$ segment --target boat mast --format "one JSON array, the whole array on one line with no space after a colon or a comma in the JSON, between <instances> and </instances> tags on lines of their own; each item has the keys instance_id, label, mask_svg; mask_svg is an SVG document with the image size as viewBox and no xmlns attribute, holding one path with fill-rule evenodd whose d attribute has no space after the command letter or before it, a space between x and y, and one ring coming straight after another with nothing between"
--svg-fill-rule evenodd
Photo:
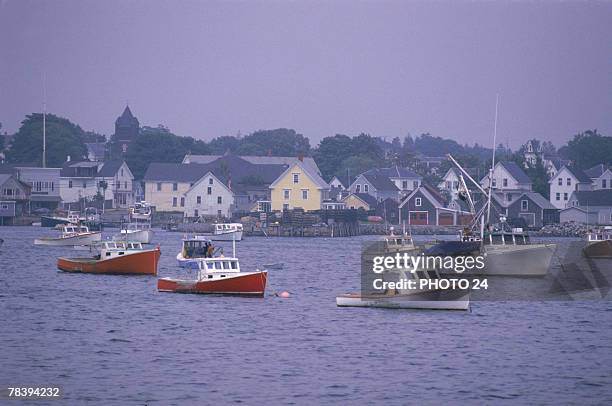
<instances>
[{"instance_id":1,"label":"boat mast","mask_svg":"<svg viewBox=\"0 0 612 406\"><path fill-rule=\"evenodd\" d=\"M497 131L498 109L498 105L499 97L500 96L496 95L495 111L494 128L493 148L492 159L492 163L491 167L489 171L489 187L487 205L487 223L490 224L490 219L492 187L492 179L493 171L495 164L496 140Z\"/></svg>"},{"instance_id":2,"label":"boat mast","mask_svg":"<svg viewBox=\"0 0 612 406\"><path fill-rule=\"evenodd\" d=\"M46 169L46 73L44 73L43 76L43 141L42 162L42 167Z\"/></svg>"}]
</instances>

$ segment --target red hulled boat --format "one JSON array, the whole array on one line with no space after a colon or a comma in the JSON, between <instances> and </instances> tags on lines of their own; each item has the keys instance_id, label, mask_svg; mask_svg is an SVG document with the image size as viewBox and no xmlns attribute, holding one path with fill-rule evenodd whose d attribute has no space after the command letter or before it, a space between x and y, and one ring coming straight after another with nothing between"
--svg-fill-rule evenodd
<instances>
[{"instance_id":1,"label":"red hulled boat","mask_svg":"<svg viewBox=\"0 0 612 406\"><path fill-rule=\"evenodd\" d=\"M62 257L58 258L57 266L60 270L68 272L75 272L105 274L156 275L161 252L159 248L144 250L141 243L134 242L106 241L99 246L99 254L93 257L87 258L68 258Z\"/></svg>"},{"instance_id":2,"label":"red hulled boat","mask_svg":"<svg viewBox=\"0 0 612 406\"><path fill-rule=\"evenodd\" d=\"M193 279L189 280L185 279L163 278L158 279L158 291L163 292L209 294L253 296L263 297L267 280L267 271L244 272L240 272L240 267L238 259L233 257L216 257L214 258L202 258L198 260L198 268L197 279Z\"/></svg>"}]
</instances>

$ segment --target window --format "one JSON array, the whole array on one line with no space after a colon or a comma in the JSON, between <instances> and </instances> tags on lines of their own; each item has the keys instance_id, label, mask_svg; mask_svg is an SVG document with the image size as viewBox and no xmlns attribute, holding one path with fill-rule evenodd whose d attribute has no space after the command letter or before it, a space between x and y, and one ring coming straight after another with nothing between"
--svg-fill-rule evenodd
<instances>
[{"instance_id":1,"label":"window","mask_svg":"<svg viewBox=\"0 0 612 406\"><path fill-rule=\"evenodd\" d=\"M293 175L293 183L295 184L299 183L299 173L295 173L291 174Z\"/></svg>"},{"instance_id":2,"label":"window","mask_svg":"<svg viewBox=\"0 0 612 406\"><path fill-rule=\"evenodd\" d=\"M459 181L455 181L453 182L454 186L454 189L457 190L459 189ZM416 189L416 186L415 187Z\"/></svg>"},{"instance_id":3,"label":"window","mask_svg":"<svg viewBox=\"0 0 612 406\"><path fill-rule=\"evenodd\" d=\"M117 182L117 189L120 189L121 187L121 183L119 182Z\"/></svg>"},{"instance_id":4,"label":"window","mask_svg":"<svg viewBox=\"0 0 612 406\"><path fill-rule=\"evenodd\" d=\"M507 178L503 178L503 183L502 181L503 187L508 187L508 180Z\"/></svg>"},{"instance_id":5,"label":"window","mask_svg":"<svg viewBox=\"0 0 612 406\"><path fill-rule=\"evenodd\" d=\"M69 180L68 185L69 188L72 188L73 187L73 183L72 180Z\"/></svg>"},{"instance_id":6,"label":"window","mask_svg":"<svg viewBox=\"0 0 612 406\"><path fill-rule=\"evenodd\" d=\"M217 204L222 204L222 196L218 196L217 199Z\"/></svg>"},{"instance_id":7,"label":"window","mask_svg":"<svg viewBox=\"0 0 612 406\"><path fill-rule=\"evenodd\" d=\"M418 198L415 198L415 206L420 207L422 204L422 199L420 197L416 197Z\"/></svg>"},{"instance_id":8,"label":"window","mask_svg":"<svg viewBox=\"0 0 612 406\"><path fill-rule=\"evenodd\" d=\"M222 216L222 210L218 210L217 212L217 216L220 217Z\"/></svg>"},{"instance_id":9,"label":"window","mask_svg":"<svg viewBox=\"0 0 612 406\"><path fill-rule=\"evenodd\" d=\"M602 179L601 184L602 182L602 188L606 188L607 187L606 183L606 179Z\"/></svg>"},{"instance_id":10,"label":"window","mask_svg":"<svg viewBox=\"0 0 612 406\"><path fill-rule=\"evenodd\" d=\"M195 217L199 217L199 213L198 209L195 209L194 211L194 215Z\"/></svg>"},{"instance_id":11,"label":"window","mask_svg":"<svg viewBox=\"0 0 612 406\"><path fill-rule=\"evenodd\" d=\"M197 204L201 204L201 196L197 196L196 198L196 202Z\"/></svg>"},{"instance_id":12,"label":"window","mask_svg":"<svg viewBox=\"0 0 612 406\"><path fill-rule=\"evenodd\" d=\"M496 180L494 177L492 180L492 187L496 187Z\"/></svg>"},{"instance_id":13,"label":"window","mask_svg":"<svg viewBox=\"0 0 612 406\"><path fill-rule=\"evenodd\" d=\"M83 181L82 186L84 189L87 188L87 182L85 181Z\"/></svg>"},{"instance_id":14,"label":"window","mask_svg":"<svg viewBox=\"0 0 612 406\"><path fill-rule=\"evenodd\" d=\"M213 178L211 178L213 177L209 178L209 185L212 185L213 183Z\"/></svg>"},{"instance_id":15,"label":"window","mask_svg":"<svg viewBox=\"0 0 612 406\"><path fill-rule=\"evenodd\" d=\"M556 200L559 201L560 201L560 193L556 193Z\"/></svg>"},{"instance_id":16,"label":"window","mask_svg":"<svg viewBox=\"0 0 612 406\"><path fill-rule=\"evenodd\" d=\"M289 204L285 203L284 205L283 203L283 211L289 210Z\"/></svg>"},{"instance_id":17,"label":"window","mask_svg":"<svg viewBox=\"0 0 612 406\"><path fill-rule=\"evenodd\" d=\"M308 198L308 191L309 190L306 189L302 190L302 198L303 200L307 200Z\"/></svg>"},{"instance_id":18,"label":"window","mask_svg":"<svg viewBox=\"0 0 612 406\"><path fill-rule=\"evenodd\" d=\"M162 183L160 182L158 182L157 185L157 191L161 191L162 187Z\"/></svg>"},{"instance_id":19,"label":"window","mask_svg":"<svg viewBox=\"0 0 612 406\"><path fill-rule=\"evenodd\" d=\"M173 191L177 191L178 188L178 184L177 183L173 183Z\"/></svg>"},{"instance_id":20,"label":"window","mask_svg":"<svg viewBox=\"0 0 612 406\"><path fill-rule=\"evenodd\" d=\"M564 200L567 201L568 199L568 193L564 193Z\"/></svg>"},{"instance_id":21,"label":"window","mask_svg":"<svg viewBox=\"0 0 612 406\"><path fill-rule=\"evenodd\" d=\"M173 207L177 207L177 198L175 197L173 197L173 201L172 205Z\"/></svg>"},{"instance_id":22,"label":"window","mask_svg":"<svg viewBox=\"0 0 612 406\"><path fill-rule=\"evenodd\" d=\"M361 191L361 185L355 185L355 193L360 193Z\"/></svg>"},{"instance_id":23,"label":"window","mask_svg":"<svg viewBox=\"0 0 612 406\"><path fill-rule=\"evenodd\" d=\"M128 189L128 184L126 180L124 183L124 189Z\"/></svg>"},{"instance_id":24,"label":"window","mask_svg":"<svg viewBox=\"0 0 612 406\"><path fill-rule=\"evenodd\" d=\"M560 176L558 179L558 185L561 186L562 186L563 182L563 180Z\"/></svg>"},{"instance_id":25,"label":"window","mask_svg":"<svg viewBox=\"0 0 612 406\"><path fill-rule=\"evenodd\" d=\"M284 192L284 198L285 200L289 200L290 196L290 190L286 189L282 192Z\"/></svg>"},{"instance_id":26,"label":"window","mask_svg":"<svg viewBox=\"0 0 612 406\"><path fill-rule=\"evenodd\" d=\"M447 181L445 183L446 185L446 189L449 189L450 191L451 187L451 181Z\"/></svg>"},{"instance_id":27,"label":"window","mask_svg":"<svg viewBox=\"0 0 612 406\"><path fill-rule=\"evenodd\" d=\"M413 188L415 189L419 187L419 182L417 181L413 181Z\"/></svg>"},{"instance_id":28,"label":"window","mask_svg":"<svg viewBox=\"0 0 612 406\"><path fill-rule=\"evenodd\" d=\"M566 184L567 186L571 186L571 178L567 178L566 180Z\"/></svg>"},{"instance_id":29,"label":"window","mask_svg":"<svg viewBox=\"0 0 612 406\"><path fill-rule=\"evenodd\" d=\"M210 195L212 194L212 187L208 186L210 187L207 187L207 194Z\"/></svg>"},{"instance_id":30,"label":"window","mask_svg":"<svg viewBox=\"0 0 612 406\"><path fill-rule=\"evenodd\" d=\"M408 189L408 181L404 180L403 182L402 180L402 189L404 190Z\"/></svg>"},{"instance_id":31,"label":"window","mask_svg":"<svg viewBox=\"0 0 612 406\"><path fill-rule=\"evenodd\" d=\"M180 202L180 206L183 207L185 206L185 198L183 197L181 197Z\"/></svg>"},{"instance_id":32,"label":"window","mask_svg":"<svg viewBox=\"0 0 612 406\"><path fill-rule=\"evenodd\" d=\"M510 194L507 194L507 201L511 201L512 199L512 194L508 193Z\"/></svg>"},{"instance_id":33,"label":"window","mask_svg":"<svg viewBox=\"0 0 612 406\"><path fill-rule=\"evenodd\" d=\"M364 184L364 192L367 193L369 192L369 186L368 184Z\"/></svg>"},{"instance_id":34,"label":"window","mask_svg":"<svg viewBox=\"0 0 612 406\"><path fill-rule=\"evenodd\" d=\"M521 211L527 211L528 209L528 200L522 200L521 203Z\"/></svg>"}]
</instances>

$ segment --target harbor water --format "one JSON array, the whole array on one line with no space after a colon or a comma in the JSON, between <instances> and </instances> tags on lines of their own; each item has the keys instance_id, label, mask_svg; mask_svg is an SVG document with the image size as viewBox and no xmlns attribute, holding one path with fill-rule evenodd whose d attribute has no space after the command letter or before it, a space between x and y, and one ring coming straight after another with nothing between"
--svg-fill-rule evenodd
<instances>
[{"instance_id":1,"label":"harbor water","mask_svg":"<svg viewBox=\"0 0 612 406\"><path fill-rule=\"evenodd\" d=\"M270 270L265 299L157 293L155 277L68 274L56 271L56 257L87 255L69 248L35 247L32 243L35 237L57 234L53 230L30 227L0 227L0 237L6 241L0 250L0 385L61 385L65 404L148 405L243 403L250 404L441 404L514 402L518 404L612 404L612 302L605 300L544 300L474 301L470 312L391 310L335 307L335 295L360 289L360 252L363 241L374 237L338 238L248 238L236 244L243 271L251 271L267 263L284 262L284 269ZM162 249L159 277L179 274L175 257L180 247L182 234L157 230L154 240ZM231 243L222 243L226 253L231 253ZM288 290L289 299L274 295Z\"/></svg>"}]
</instances>

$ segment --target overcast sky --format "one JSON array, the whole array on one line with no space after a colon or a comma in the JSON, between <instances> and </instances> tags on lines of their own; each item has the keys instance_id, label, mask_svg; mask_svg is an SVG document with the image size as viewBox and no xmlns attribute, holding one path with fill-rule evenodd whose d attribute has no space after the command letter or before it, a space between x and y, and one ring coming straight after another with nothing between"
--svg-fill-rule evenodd
<instances>
[{"instance_id":1,"label":"overcast sky","mask_svg":"<svg viewBox=\"0 0 612 406\"><path fill-rule=\"evenodd\" d=\"M558 147L576 133L592 127L612 136L612 2L497 2L321 1L54 1L0 0L0 121L8 132L16 131L25 114L42 109L43 75L46 71L48 111L66 117L87 129L110 134L127 101L142 125L164 124L177 134L209 140L222 135L246 134L256 130L290 127L310 138L313 146L325 135L366 133L390 138L426 132L466 143L492 144L495 93L500 93L499 140L515 148L530 137L553 141Z\"/></svg>"}]
</instances>

